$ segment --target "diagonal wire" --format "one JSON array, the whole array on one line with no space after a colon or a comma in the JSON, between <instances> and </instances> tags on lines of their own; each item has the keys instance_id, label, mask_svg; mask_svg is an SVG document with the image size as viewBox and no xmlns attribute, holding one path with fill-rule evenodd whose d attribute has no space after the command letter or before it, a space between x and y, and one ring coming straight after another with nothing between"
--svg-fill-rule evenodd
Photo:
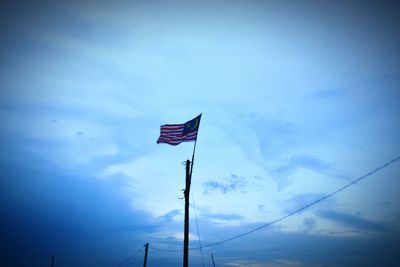
<instances>
[{"instance_id":1,"label":"diagonal wire","mask_svg":"<svg viewBox=\"0 0 400 267\"><path fill-rule=\"evenodd\" d=\"M382 165L362 176L343 186L327 195L324 196L304 206L275 220L260 226L251 230L235 236L228 238L224 240L208 244L201 248L209 247L222 244L229 241L242 237L262 229L266 227L284 220L289 217L290 217L304 210L313 206L326 199L331 197L336 194L357 183L362 180L370 176L397 161L400 159L400 156ZM199 248L191 248L194 249L201 249Z\"/></svg>"},{"instance_id":2,"label":"diagonal wire","mask_svg":"<svg viewBox=\"0 0 400 267\"><path fill-rule=\"evenodd\" d=\"M130 261L137 256L138 253L144 249L144 246L142 247L135 252L135 253L130 256L124 261L121 263L116 266L119 267L120 267L126 264Z\"/></svg>"},{"instance_id":3,"label":"diagonal wire","mask_svg":"<svg viewBox=\"0 0 400 267\"><path fill-rule=\"evenodd\" d=\"M194 202L193 191L192 193L192 200L194 213L195 217L196 227L198 239L200 251L202 261L202 265L203 267L205 266L204 264L204 260L202 247L200 234L199 231L197 216L195 203Z\"/></svg>"},{"instance_id":4,"label":"diagonal wire","mask_svg":"<svg viewBox=\"0 0 400 267\"><path fill-rule=\"evenodd\" d=\"M197 250L218 245L240 238L255 232L284 220L313 206L337 194L351 186L383 169L396 162L400 159L400 155L390 161L378 167L364 175L363 175L349 183L330 193L306 205L283 216L275 220L271 221L251 230L231 237L217 242L210 243L206 245L188 249L191 250ZM176 252L183 250L171 249L161 249L152 247L154 250Z\"/></svg>"}]
</instances>

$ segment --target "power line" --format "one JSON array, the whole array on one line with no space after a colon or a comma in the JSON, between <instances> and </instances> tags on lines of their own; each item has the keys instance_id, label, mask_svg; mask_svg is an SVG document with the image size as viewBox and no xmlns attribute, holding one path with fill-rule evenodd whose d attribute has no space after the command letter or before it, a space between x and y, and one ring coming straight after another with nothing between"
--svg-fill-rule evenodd
<instances>
[{"instance_id":1,"label":"power line","mask_svg":"<svg viewBox=\"0 0 400 267\"><path fill-rule=\"evenodd\" d=\"M195 203L194 202L193 192L192 191L192 196L193 208L195 217L196 227L198 238L199 245L201 257L202 259L202 265L203 267L205 266L204 264L204 260L202 247L200 234L199 231L197 216Z\"/></svg>"},{"instance_id":2,"label":"power line","mask_svg":"<svg viewBox=\"0 0 400 267\"><path fill-rule=\"evenodd\" d=\"M130 256L123 262L116 266L119 267L120 267L126 264L130 261L137 256L137 254L143 250L144 248L144 246L142 247L135 252L135 253Z\"/></svg>"},{"instance_id":3,"label":"power line","mask_svg":"<svg viewBox=\"0 0 400 267\"><path fill-rule=\"evenodd\" d=\"M336 190L308 204L279 218L246 232L239 234L223 240L211 243L206 245L193 248L190 248L190 250L197 250L222 244L245 236L260 230L264 228L282 221L315 205L331 197L353 185L366 178L385 168L399 160L400 160L400 155L390 161L378 167L364 175L343 186ZM165 249L153 248L155 250L172 252L173 251L177 252L182 250Z\"/></svg>"}]
</instances>

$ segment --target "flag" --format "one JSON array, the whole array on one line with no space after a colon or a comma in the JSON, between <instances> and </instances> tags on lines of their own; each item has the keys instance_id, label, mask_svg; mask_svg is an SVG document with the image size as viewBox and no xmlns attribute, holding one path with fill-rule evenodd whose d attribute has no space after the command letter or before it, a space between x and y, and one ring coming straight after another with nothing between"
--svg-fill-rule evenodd
<instances>
[{"instance_id":1,"label":"flag","mask_svg":"<svg viewBox=\"0 0 400 267\"><path fill-rule=\"evenodd\" d=\"M162 143L167 143L171 145L177 145L183 142L195 141L197 139L197 135L200 123L201 115L201 114L193 119L183 124L169 124L161 125L160 130L160 136L157 141L157 144Z\"/></svg>"}]
</instances>

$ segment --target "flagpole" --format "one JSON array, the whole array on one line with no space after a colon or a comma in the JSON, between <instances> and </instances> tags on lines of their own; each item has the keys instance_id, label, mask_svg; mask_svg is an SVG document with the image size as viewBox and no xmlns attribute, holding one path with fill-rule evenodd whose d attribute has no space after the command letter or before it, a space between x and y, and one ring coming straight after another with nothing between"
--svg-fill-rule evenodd
<instances>
[{"instance_id":1,"label":"flagpole","mask_svg":"<svg viewBox=\"0 0 400 267\"><path fill-rule=\"evenodd\" d=\"M160 130L160 136L157 141L157 144L162 143L166 143L172 145L177 145L182 142L189 141L195 141L193 149L192 159L191 163L189 159L186 160L186 183L184 193L185 205L184 228L184 249L183 266L188 267L189 236L189 198L190 192L191 178L193 170L193 166L197 141L197 135L202 113L195 118L183 124L169 124L161 125Z\"/></svg>"},{"instance_id":2,"label":"flagpole","mask_svg":"<svg viewBox=\"0 0 400 267\"><path fill-rule=\"evenodd\" d=\"M197 134L196 137L194 144L193 152L192 156L192 160L190 172L190 178L192 175L193 168L195 153L197 141ZM199 129L199 125L197 125L198 129L197 127L197 132ZM200 118L202 114L201 112L200 116Z\"/></svg>"},{"instance_id":3,"label":"flagpole","mask_svg":"<svg viewBox=\"0 0 400 267\"><path fill-rule=\"evenodd\" d=\"M194 160L197 141L197 137L196 137L194 145L192 157L192 161L187 160L186 163L186 178L185 195L184 193L185 199L185 209L184 228L184 252L183 263L183 267L188 267L189 261L189 200L191 181Z\"/></svg>"},{"instance_id":4,"label":"flagpole","mask_svg":"<svg viewBox=\"0 0 400 267\"><path fill-rule=\"evenodd\" d=\"M197 141L197 136L194 143L194 145L192 157L190 172L190 178L192 175L193 168L195 153Z\"/></svg>"},{"instance_id":5,"label":"flagpole","mask_svg":"<svg viewBox=\"0 0 400 267\"><path fill-rule=\"evenodd\" d=\"M183 263L183 267L188 267L189 257L188 259L188 254L189 248L188 250L189 244L189 198L191 181L190 168L190 161L186 159L186 184L184 192L185 204L184 226L184 248Z\"/></svg>"}]
</instances>

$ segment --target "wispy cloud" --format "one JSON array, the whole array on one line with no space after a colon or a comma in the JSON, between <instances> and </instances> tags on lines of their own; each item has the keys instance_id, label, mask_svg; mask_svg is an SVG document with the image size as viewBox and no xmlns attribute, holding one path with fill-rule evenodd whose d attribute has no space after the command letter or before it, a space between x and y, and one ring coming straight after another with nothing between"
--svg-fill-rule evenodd
<instances>
[{"instance_id":1,"label":"wispy cloud","mask_svg":"<svg viewBox=\"0 0 400 267\"><path fill-rule=\"evenodd\" d=\"M315 91L309 95L311 96L320 99L332 99L337 98L344 97L347 91L347 89L345 88L331 88L333 89L328 89Z\"/></svg>"},{"instance_id":2,"label":"wispy cloud","mask_svg":"<svg viewBox=\"0 0 400 267\"><path fill-rule=\"evenodd\" d=\"M160 223L167 223L173 221L175 221L178 216L181 220L182 215L182 211L179 209L174 209L161 216L157 219Z\"/></svg>"},{"instance_id":3,"label":"wispy cloud","mask_svg":"<svg viewBox=\"0 0 400 267\"><path fill-rule=\"evenodd\" d=\"M242 112L235 118L235 122L238 126L233 133L233 136L240 145L246 150L253 150L246 153L248 153L255 160L261 156L263 162L265 159L272 160L278 156L284 154L297 144L296 135L296 126L282 116L283 111L282 111L272 113L268 112L267 115L256 112ZM249 145L254 143L254 147ZM265 100L262 104L265 105ZM244 129L248 129L245 132Z\"/></svg>"},{"instance_id":4,"label":"wispy cloud","mask_svg":"<svg viewBox=\"0 0 400 267\"><path fill-rule=\"evenodd\" d=\"M327 195L320 193L300 193L302 194L297 194L285 200L284 201L282 205L283 209L287 212L292 212L311 203ZM335 203L335 199L333 198L329 198L320 203L319 202L319 207L323 206L327 207L331 207Z\"/></svg>"},{"instance_id":5,"label":"wispy cloud","mask_svg":"<svg viewBox=\"0 0 400 267\"><path fill-rule=\"evenodd\" d=\"M211 222L214 226L226 227L229 226L236 226L241 224L241 223L244 219L244 217L238 214L230 213L231 214L225 213L212 213L208 214L205 214L205 221Z\"/></svg>"},{"instance_id":6,"label":"wispy cloud","mask_svg":"<svg viewBox=\"0 0 400 267\"><path fill-rule=\"evenodd\" d=\"M303 224L305 228L305 232L308 232L314 230L315 227L317 222L315 218L311 217L310 217L303 219Z\"/></svg>"},{"instance_id":7,"label":"wispy cloud","mask_svg":"<svg viewBox=\"0 0 400 267\"><path fill-rule=\"evenodd\" d=\"M358 215L353 215L346 213L333 210L321 210L316 213L319 217L333 221L343 226L352 228L356 230L359 230L367 232L388 232L389 230L386 225L380 222L367 220Z\"/></svg>"},{"instance_id":8,"label":"wispy cloud","mask_svg":"<svg viewBox=\"0 0 400 267\"><path fill-rule=\"evenodd\" d=\"M208 216L210 218L224 220L239 220L243 218L241 215L237 214L213 214Z\"/></svg>"},{"instance_id":9,"label":"wispy cloud","mask_svg":"<svg viewBox=\"0 0 400 267\"><path fill-rule=\"evenodd\" d=\"M298 156L294 156L285 161L283 165L273 169L271 172L279 176L285 176L290 174L300 168L305 168L313 170L319 172L324 172L332 168L332 164L329 163L310 155L300 155Z\"/></svg>"},{"instance_id":10,"label":"wispy cloud","mask_svg":"<svg viewBox=\"0 0 400 267\"><path fill-rule=\"evenodd\" d=\"M241 190L245 190L246 186L247 186L247 182L246 178L238 176L234 174L233 173L230 177L223 179L226 181L220 182L213 180L209 181L204 184L205 189L204 190L205 193L208 193L212 191L219 191L225 194L231 191Z\"/></svg>"},{"instance_id":11,"label":"wispy cloud","mask_svg":"<svg viewBox=\"0 0 400 267\"><path fill-rule=\"evenodd\" d=\"M348 177L339 172L335 167L335 164L329 162L314 156L308 155L299 155L290 157L276 166L269 169L270 174L277 184L279 190L283 189L291 183L290 177L300 169L305 169L330 177L341 179L348 179Z\"/></svg>"}]
</instances>

